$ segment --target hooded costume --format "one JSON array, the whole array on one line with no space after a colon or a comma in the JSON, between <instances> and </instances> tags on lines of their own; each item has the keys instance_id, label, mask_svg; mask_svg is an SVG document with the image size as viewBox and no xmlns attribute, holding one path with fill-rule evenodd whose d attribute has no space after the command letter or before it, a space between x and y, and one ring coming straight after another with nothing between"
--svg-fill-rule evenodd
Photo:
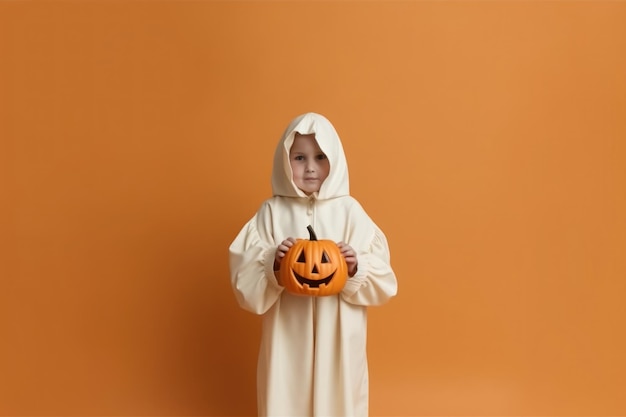
<instances>
[{"instance_id":1,"label":"hooded costume","mask_svg":"<svg viewBox=\"0 0 626 417\"><path fill-rule=\"evenodd\" d=\"M247 222L229 248L231 283L239 305L252 313L263 315L262 333L257 372L257 400L259 416L316 417L346 416L363 417L368 415L368 373L366 352L367 306L382 305L397 293L397 280L391 267L388 245L383 233L354 198L349 195L348 168L341 142L332 124L320 114L308 113L294 119L286 129L276 149L272 177L273 197L263 202L256 214ZM348 280L340 294L321 297L296 296L289 293L277 283L273 269L277 246L287 237L308 239L307 225L312 225L319 238L345 242L357 252L358 268L356 274ZM308 196L293 183L288 154L296 133L313 135L330 162L330 172L317 193Z\"/></svg>"}]
</instances>

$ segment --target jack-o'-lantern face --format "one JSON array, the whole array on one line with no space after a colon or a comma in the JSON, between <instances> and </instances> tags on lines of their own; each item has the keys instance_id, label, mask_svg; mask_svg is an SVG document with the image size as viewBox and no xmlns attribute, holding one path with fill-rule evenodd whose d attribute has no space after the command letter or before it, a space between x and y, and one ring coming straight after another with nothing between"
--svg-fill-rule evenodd
<instances>
[{"instance_id":1,"label":"jack-o'-lantern face","mask_svg":"<svg viewBox=\"0 0 626 417\"><path fill-rule=\"evenodd\" d=\"M289 292L300 295L319 296L333 295L339 293L345 284L347 277L347 264L335 242L328 240L317 240L313 229L309 225L310 240L300 239L289 249L281 263L280 276L282 283Z\"/></svg>"}]
</instances>

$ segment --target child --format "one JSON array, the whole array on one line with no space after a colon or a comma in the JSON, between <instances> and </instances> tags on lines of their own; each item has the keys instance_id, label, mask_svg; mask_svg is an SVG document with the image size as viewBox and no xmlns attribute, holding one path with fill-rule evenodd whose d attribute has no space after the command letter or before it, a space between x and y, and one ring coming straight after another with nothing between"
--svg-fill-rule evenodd
<instances>
[{"instance_id":1,"label":"child","mask_svg":"<svg viewBox=\"0 0 626 417\"><path fill-rule=\"evenodd\" d=\"M341 142L332 124L320 114L308 113L296 117L286 129L275 151L272 179L273 197L265 201L240 232L229 248L232 285L240 307L263 316L262 335L257 372L258 416L317 417L347 416L363 417L368 415L368 375L366 349L367 306L382 305L397 293L397 282L390 264L390 254L385 236L356 200L349 195L348 168ZM318 238L336 241L348 265L349 277L340 294L320 297L299 296L288 293L278 281L276 273L285 254L297 238L308 239L307 225L312 225Z\"/></svg>"}]
</instances>

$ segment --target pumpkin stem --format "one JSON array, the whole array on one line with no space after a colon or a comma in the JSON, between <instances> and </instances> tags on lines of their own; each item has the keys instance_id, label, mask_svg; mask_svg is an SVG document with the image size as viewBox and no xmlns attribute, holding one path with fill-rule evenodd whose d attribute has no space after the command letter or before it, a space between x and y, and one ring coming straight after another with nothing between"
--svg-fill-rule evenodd
<instances>
[{"instance_id":1,"label":"pumpkin stem","mask_svg":"<svg viewBox=\"0 0 626 417\"><path fill-rule=\"evenodd\" d=\"M318 240L316 235L311 225L307 226L307 228L309 232L310 236L310 240L312 241L316 241Z\"/></svg>"}]
</instances>

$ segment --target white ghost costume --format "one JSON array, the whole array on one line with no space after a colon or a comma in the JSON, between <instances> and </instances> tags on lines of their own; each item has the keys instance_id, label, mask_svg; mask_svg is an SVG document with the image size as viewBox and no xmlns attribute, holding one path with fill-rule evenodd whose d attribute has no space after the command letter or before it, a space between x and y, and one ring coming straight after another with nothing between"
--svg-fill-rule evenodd
<instances>
[{"instance_id":1,"label":"white ghost costume","mask_svg":"<svg viewBox=\"0 0 626 417\"><path fill-rule=\"evenodd\" d=\"M397 293L397 281L391 266L389 249L385 235L349 193L348 168L341 141L334 127L325 117L315 113L307 113L295 118L286 129L276 149L272 177L273 197L263 202L256 214L246 223L229 248L231 283L239 306L253 313L263 315L262 332L257 371L257 400L259 416L316 417L348 416L363 417L368 416L368 371L366 349L367 307L384 304ZM273 269L277 246L288 237L308 239L307 225L312 225L319 239L347 242L357 253L358 269L355 275L348 279L340 294L321 297L296 296L289 293L277 283ZM330 162L330 172L319 191L308 196L294 184L289 159L289 151L296 133L313 135Z\"/></svg>"}]
</instances>

